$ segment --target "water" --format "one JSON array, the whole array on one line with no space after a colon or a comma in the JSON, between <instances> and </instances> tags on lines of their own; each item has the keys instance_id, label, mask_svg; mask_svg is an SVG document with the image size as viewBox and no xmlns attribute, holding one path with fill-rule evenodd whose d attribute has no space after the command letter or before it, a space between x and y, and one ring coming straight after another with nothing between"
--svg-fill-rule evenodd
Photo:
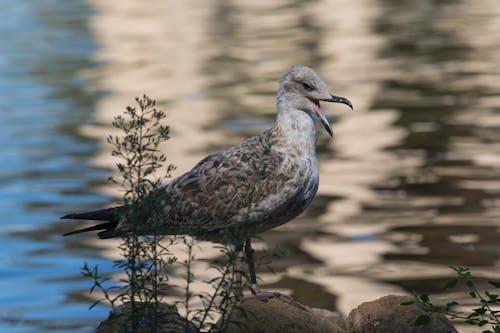
<instances>
[{"instance_id":1,"label":"water","mask_svg":"<svg viewBox=\"0 0 500 333\"><path fill-rule=\"evenodd\" d=\"M92 303L86 291L91 284L78 276L84 260L110 271L116 243L95 242L92 237L63 238L58 235L74 226L57 221L63 213L103 207L112 203L119 194L106 181L114 162L105 143L112 117L133 101L133 97L146 92L166 108L172 128L172 139L165 148L171 163L178 165L177 176L207 154L236 143L271 124L274 116L274 96L279 76L290 64L304 63L320 71L337 95L348 97L355 104L355 113L336 105L324 105L334 124L334 141L321 132L319 145L321 176L319 195L305 214L290 223L263 235L258 247L284 247L290 255L272 262L274 273L261 269L262 287L283 290L305 304L348 312L354 305L392 292L427 291L440 299L459 296L442 293L443 282L452 275L448 265L470 266L481 279L499 279L500 206L498 172L500 168L500 90L499 71L500 10L495 0L463 1L280 1L153 2L148 6L133 0L114 2L90 1L35 0L0 5L5 18L0 21L0 143L2 150L0 169L0 256L0 332L91 332L99 320L107 317L107 308L86 309Z\"/></svg>"},{"instance_id":2,"label":"water","mask_svg":"<svg viewBox=\"0 0 500 333\"><path fill-rule=\"evenodd\" d=\"M16 332L91 331L91 326L104 313L86 311L87 305L74 295L74 290L87 288L87 284L78 278L84 252L61 240L56 222L61 213L67 208L75 209L81 205L89 207L107 204L110 198L94 193L91 189L92 183L101 182L108 172L89 165L87 161L96 149L96 142L77 134L78 126L90 121L98 94L86 92L89 80L77 74L80 70L97 66L88 58L96 48L85 25L86 16L92 14L87 5L73 3L67 7L64 1L24 1L0 5L4 18L0 24L0 90L1 133L2 159L0 170L0 214L1 218L0 231L1 253L0 278L0 332ZM110 266L93 252L85 254L92 260Z\"/></svg>"}]
</instances>

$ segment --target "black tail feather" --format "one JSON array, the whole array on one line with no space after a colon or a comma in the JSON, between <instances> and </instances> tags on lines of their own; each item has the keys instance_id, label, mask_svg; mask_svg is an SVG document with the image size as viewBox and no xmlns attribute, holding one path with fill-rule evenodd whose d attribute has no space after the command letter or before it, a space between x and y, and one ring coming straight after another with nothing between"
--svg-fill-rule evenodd
<instances>
[{"instance_id":1,"label":"black tail feather","mask_svg":"<svg viewBox=\"0 0 500 333\"><path fill-rule=\"evenodd\" d=\"M107 221L118 221L120 217L120 211L122 210L122 206L118 206L120 207L115 207L99 210L88 212L83 213L69 214L61 217L61 219L79 219L84 220Z\"/></svg>"},{"instance_id":2,"label":"black tail feather","mask_svg":"<svg viewBox=\"0 0 500 333\"><path fill-rule=\"evenodd\" d=\"M98 233L99 238L110 238L114 237L114 231L119 222L120 216L120 212L122 209L121 205L120 207L116 207L105 209L89 212L65 215L60 219L74 219L87 220L102 221L106 221L106 223L103 223L77 230L73 231L63 234L63 236L67 236L80 233L99 230L104 230Z\"/></svg>"},{"instance_id":3,"label":"black tail feather","mask_svg":"<svg viewBox=\"0 0 500 333\"><path fill-rule=\"evenodd\" d=\"M115 227L117 226L118 222L117 222L111 221L113 222L108 222L80 229L63 234L63 236L67 236L75 234L87 232L92 231L101 230L110 231L114 231ZM98 234L104 233L104 231L103 231ZM112 238L110 237L105 237L108 238Z\"/></svg>"}]
</instances>

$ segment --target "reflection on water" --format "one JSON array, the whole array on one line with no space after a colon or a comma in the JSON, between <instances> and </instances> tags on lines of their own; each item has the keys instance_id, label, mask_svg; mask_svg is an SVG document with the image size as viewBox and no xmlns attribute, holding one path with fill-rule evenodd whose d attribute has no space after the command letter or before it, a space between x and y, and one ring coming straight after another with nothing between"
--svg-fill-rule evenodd
<instances>
[{"instance_id":1,"label":"reflection on water","mask_svg":"<svg viewBox=\"0 0 500 333\"><path fill-rule=\"evenodd\" d=\"M99 318L106 317L106 308L86 311L88 282L78 279L79 268L86 259L109 269L116 244L82 238L61 239L60 232L72 228L55 221L62 213L106 206L120 193L104 182L113 163L104 140L109 131L110 120L138 95L146 92L166 107L174 136L165 148L171 163L178 165L177 175L187 170L208 153L226 147L270 125L275 115L274 96L280 74L293 63L307 64L320 71L337 94L351 98L357 111L349 113L342 108L327 105L336 133L333 141L321 134L319 140L321 178L319 194L307 212L290 223L263 235L258 248L285 247L290 255L273 261L274 274L263 268L260 274L265 288L281 289L305 304L343 311L385 294L422 290L445 299L441 286L451 274L448 265L468 265L483 279L499 278L500 134L499 36L500 10L495 0L467 1L292 1L154 1L145 7L140 0L69 2L50 0L17 2L15 6L0 6L8 19L0 21L0 111L2 115L0 138L4 148L0 165L2 252L0 308L0 329L16 332L66 331L87 333ZM21 283L27 287L20 291L11 287Z\"/></svg>"},{"instance_id":2,"label":"reflection on water","mask_svg":"<svg viewBox=\"0 0 500 333\"><path fill-rule=\"evenodd\" d=\"M93 13L89 7L79 2L41 1L23 1L0 4L0 10L3 14L0 25L0 110L2 120L0 124L0 142L2 149L0 168L0 257L0 332L21 332L88 331L99 316L98 312L88 312L86 303L75 302L74 288L85 288L87 284L79 279L79 268L82 263L82 254L110 266L94 253L63 243L58 235L61 228L52 225L64 209L76 209L81 205L88 208L106 204L110 199L97 194L91 189L93 183L102 181L108 172L91 167L86 161L97 149L94 141L76 134L78 126L90 122L97 95L86 90L87 86L92 84L91 78L78 71L96 66L89 57L96 49L84 20Z\"/></svg>"}]
</instances>

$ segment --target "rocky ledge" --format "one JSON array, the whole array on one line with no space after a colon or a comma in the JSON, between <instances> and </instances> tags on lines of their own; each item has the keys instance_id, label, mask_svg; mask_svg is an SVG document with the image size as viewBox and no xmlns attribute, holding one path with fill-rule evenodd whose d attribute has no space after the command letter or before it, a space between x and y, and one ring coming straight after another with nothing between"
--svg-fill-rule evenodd
<instances>
[{"instance_id":1,"label":"rocky ledge","mask_svg":"<svg viewBox=\"0 0 500 333\"><path fill-rule=\"evenodd\" d=\"M247 299L237 307L230 318L230 324L225 333L345 333L349 332L366 333L458 333L453 325L445 316L438 314L428 314L432 320L426 325L415 327L415 319L425 312L415 305L400 305L413 299L409 296L388 295L373 301L363 303L351 311L345 320L338 312L307 307L287 297L280 296L262 300L255 298ZM160 309L162 320L160 333L186 333L186 323L178 313L175 307L165 304ZM127 318L130 313L130 306L126 304L111 312L108 319L100 324L96 332L100 333L119 332L119 328L127 325ZM193 325L188 327L188 332L197 332ZM146 329L139 332L147 332Z\"/></svg>"}]
</instances>

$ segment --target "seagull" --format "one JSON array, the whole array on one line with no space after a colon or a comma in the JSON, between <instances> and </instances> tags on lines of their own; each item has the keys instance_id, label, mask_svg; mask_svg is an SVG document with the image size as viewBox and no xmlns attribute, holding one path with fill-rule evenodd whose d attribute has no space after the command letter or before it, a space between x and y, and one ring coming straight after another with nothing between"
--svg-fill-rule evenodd
<instances>
[{"instance_id":1,"label":"seagull","mask_svg":"<svg viewBox=\"0 0 500 333\"><path fill-rule=\"evenodd\" d=\"M99 224L66 233L65 236L92 231L99 231L97 235L102 239L117 237L133 230L139 230L140 234L189 235L199 239L235 245L238 252L244 251L248 262L252 293L258 294L251 238L262 232L279 226L293 219L307 208L317 193L319 182L319 172L316 152L317 132L315 121L319 120L328 134L333 138L333 131L325 115L320 108L320 102L342 103L353 109L352 103L346 98L332 95L324 79L315 70L302 65L294 65L288 69L280 79L277 95L277 116L275 124L270 128L229 149L205 157L189 171L165 184L145 199L140 228L135 228L123 212L127 207L120 206L89 212L65 215L62 219L104 221ZM159 212L161 222L153 222L152 211Z\"/></svg>"}]
</instances>

